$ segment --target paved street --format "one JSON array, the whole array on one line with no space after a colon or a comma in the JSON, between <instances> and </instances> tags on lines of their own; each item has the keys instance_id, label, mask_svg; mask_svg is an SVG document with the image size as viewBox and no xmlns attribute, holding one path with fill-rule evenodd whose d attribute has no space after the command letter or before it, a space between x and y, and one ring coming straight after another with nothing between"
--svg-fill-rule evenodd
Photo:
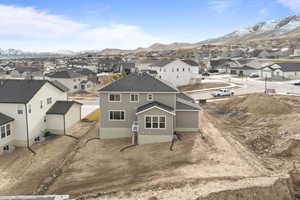
<instances>
[{"instance_id":1,"label":"paved street","mask_svg":"<svg viewBox=\"0 0 300 200\"><path fill-rule=\"evenodd\" d=\"M218 76L213 76L209 78L212 79L229 83L233 83L236 84L236 85L241 88L235 89L233 89L236 95L240 95L254 93L263 93L265 90L265 81L260 80L256 79L246 78L238 78L232 77L229 75L220 75ZM283 81L281 82L267 82L267 88L271 89L275 89L277 93L295 93L300 95L300 86L296 86L291 84L291 83L296 81ZM213 98L211 94L214 91L203 91L205 92L201 92L189 93L193 98L198 99L208 99Z\"/></svg>"}]
</instances>

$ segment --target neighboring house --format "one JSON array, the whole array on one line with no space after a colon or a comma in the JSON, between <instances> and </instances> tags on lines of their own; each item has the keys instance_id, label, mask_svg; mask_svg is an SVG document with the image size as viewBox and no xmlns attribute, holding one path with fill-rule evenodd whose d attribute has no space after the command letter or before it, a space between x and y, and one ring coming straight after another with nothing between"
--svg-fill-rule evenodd
<instances>
[{"instance_id":1,"label":"neighboring house","mask_svg":"<svg viewBox=\"0 0 300 200\"><path fill-rule=\"evenodd\" d=\"M59 71L51 73L45 74L46 78L52 81L57 81L59 82L68 88L69 92L72 93L80 91L89 89L90 88L92 83L89 81L88 80L88 76L80 73L74 72L71 70L65 70L63 71Z\"/></svg>"},{"instance_id":2,"label":"neighboring house","mask_svg":"<svg viewBox=\"0 0 300 200\"><path fill-rule=\"evenodd\" d=\"M61 102L68 102L64 104L70 104L67 100L67 94L63 88L61 88L56 84L46 80L32 80L0 79L0 95L0 107L0 121L1 127L0 150L9 149L11 145L22 146L29 146L35 142L40 141L47 131L50 131L57 128L58 123L63 123L62 119L55 124L51 124L47 123L47 112L52 115L51 111L58 106L62 110L67 109L60 106ZM80 118L80 110L75 113L64 112L67 120L71 116L72 119L76 118L76 121ZM73 123L75 120L69 120ZM69 122L68 127L71 126Z\"/></svg>"},{"instance_id":3,"label":"neighboring house","mask_svg":"<svg viewBox=\"0 0 300 200\"><path fill-rule=\"evenodd\" d=\"M300 79L300 63L292 63L289 62L285 63L276 63L268 67L271 69L272 73L272 79L277 80L287 80Z\"/></svg>"},{"instance_id":4,"label":"neighboring house","mask_svg":"<svg viewBox=\"0 0 300 200\"><path fill-rule=\"evenodd\" d=\"M6 78L7 77L7 73L4 69L0 68L0 78Z\"/></svg>"},{"instance_id":5,"label":"neighboring house","mask_svg":"<svg viewBox=\"0 0 300 200\"><path fill-rule=\"evenodd\" d=\"M199 132L199 106L195 103L193 99L186 95L181 93L175 88L155 78L147 73L134 73L113 82L99 90L100 96L100 122L99 137L102 139L131 137L134 144L142 144L164 142L169 142L173 140L174 132Z\"/></svg>"},{"instance_id":6,"label":"neighboring house","mask_svg":"<svg viewBox=\"0 0 300 200\"><path fill-rule=\"evenodd\" d=\"M74 71L75 72L79 73L88 77L88 81L92 81L93 83L97 84L99 83L97 75L98 74L88 69L84 68L75 68Z\"/></svg>"},{"instance_id":7,"label":"neighboring house","mask_svg":"<svg viewBox=\"0 0 300 200\"><path fill-rule=\"evenodd\" d=\"M176 87L190 84L192 80L199 77L199 72L200 66L194 61L190 60L168 59L164 59L156 61L150 65L150 70L154 70L157 71L157 77L168 82L173 84Z\"/></svg>"},{"instance_id":8,"label":"neighboring house","mask_svg":"<svg viewBox=\"0 0 300 200\"><path fill-rule=\"evenodd\" d=\"M262 76L262 69L264 68L262 63L259 62L255 60L248 61L248 63L245 59L243 63L241 60L238 60L239 65L234 67L231 67L230 72L232 74L234 74L242 76L248 76L253 73L258 74L256 75Z\"/></svg>"},{"instance_id":9,"label":"neighboring house","mask_svg":"<svg viewBox=\"0 0 300 200\"><path fill-rule=\"evenodd\" d=\"M26 79L31 78L35 78L39 79L43 78L43 72L37 68L31 67L17 67L15 68L10 72L10 76L14 78L24 78Z\"/></svg>"}]
</instances>

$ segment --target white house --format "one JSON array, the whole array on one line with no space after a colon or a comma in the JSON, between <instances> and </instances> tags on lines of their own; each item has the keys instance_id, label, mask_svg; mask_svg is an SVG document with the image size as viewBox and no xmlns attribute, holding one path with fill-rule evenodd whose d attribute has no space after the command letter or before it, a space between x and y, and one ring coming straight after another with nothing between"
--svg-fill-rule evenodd
<instances>
[{"instance_id":1,"label":"white house","mask_svg":"<svg viewBox=\"0 0 300 200\"><path fill-rule=\"evenodd\" d=\"M272 79L279 80L287 80L300 79L300 63L295 63L288 62L284 63L276 63L268 67L271 69L272 73Z\"/></svg>"},{"instance_id":2,"label":"white house","mask_svg":"<svg viewBox=\"0 0 300 200\"><path fill-rule=\"evenodd\" d=\"M88 76L80 73L74 72L70 70L69 71L65 70L63 71L59 71L51 73L45 75L47 79L51 80L52 81L57 81L68 88L68 91L71 93L77 92L83 90L87 90L85 89L90 88L92 83L89 81L88 80Z\"/></svg>"},{"instance_id":3,"label":"white house","mask_svg":"<svg viewBox=\"0 0 300 200\"><path fill-rule=\"evenodd\" d=\"M63 102L67 102L67 94L64 89L52 82L45 80L32 80L0 79L0 122L1 126L0 151L9 149L12 146L26 146L28 147L35 142L39 141L45 134L48 131L56 128L56 124L47 124L47 113L53 107L57 106L58 103ZM75 113L69 114L78 121L80 114L80 110ZM71 124L74 124L74 119Z\"/></svg>"},{"instance_id":4,"label":"white house","mask_svg":"<svg viewBox=\"0 0 300 200\"><path fill-rule=\"evenodd\" d=\"M170 59L162 59L164 60L160 60L156 61L149 66L151 70L155 70L157 73L157 77L170 83L177 87L180 86L187 85L191 83L192 79L195 79L199 77L199 71L200 67L199 64L194 61L190 60Z\"/></svg>"}]
</instances>

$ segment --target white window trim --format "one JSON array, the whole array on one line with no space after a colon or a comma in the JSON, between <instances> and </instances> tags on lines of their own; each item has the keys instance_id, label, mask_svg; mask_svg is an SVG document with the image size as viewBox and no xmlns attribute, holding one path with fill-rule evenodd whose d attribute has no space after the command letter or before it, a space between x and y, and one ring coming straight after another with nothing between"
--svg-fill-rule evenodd
<instances>
[{"instance_id":1,"label":"white window trim","mask_svg":"<svg viewBox=\"0 0 300 200\"><path fill-rule=\"evenodd\" d=\"M129 102L134 103L139 103L140 96L139 93L130 93L129 100ZM132 101L131 99L131 95L137 95L138 96L138 100L136 101Z\"/></svg>"},{"instance_id":2,"label":"white window trim","mask_svg":"<svg viewBox=\"0 0 300 200\"><path fill-rule=\"evenodd\" d=\"M126 114L125 110L109 110L108 113L108 120L111 121L126 121ZM110 112L124 112L124 119L122 119L118 120L110 119Z\"/></svg>"},{"instance_id":3,"label":"white window trim","mask_svg":"<svg viewBox=\"0 0 300 200\"><path fill-rule=\"evenodd\" d=\"M119 93L108 93L108 102L113 102L111 103L118 102L122 102L122 95ZM120 95L120 101L111 101L110 99L110 95Z\"/></svg>"},{"instance_id":4,"label":"white window trim","mask_svg":"<svg viewBox=\"0 0 300 200\"><path fill-rule=\"evenodd\" d=\"M154 94L152 93L147 93L147 101L155 101L154 100ZM152 95L152 99L150 100L149 99L149 95Z\"/></svg>"},{"instance_id":5,"label":"white window trim","mask_svg":"<svg viewBox=\"0 0 300 200\"><path fill-rule=\"evenodd\" d=\"M166 115L145 115L144 118L144 129L153 130L165 130L167 127L167 119ZM158 117L158 126L159 128L152 128L153 122L152 124L153 120L152 121L153 117ZM151 117L151 128L146 128L146 117ZM160 117L164 117L165 119L165 128L160 128L160 121Z\"/></svg>"}]
</instances>

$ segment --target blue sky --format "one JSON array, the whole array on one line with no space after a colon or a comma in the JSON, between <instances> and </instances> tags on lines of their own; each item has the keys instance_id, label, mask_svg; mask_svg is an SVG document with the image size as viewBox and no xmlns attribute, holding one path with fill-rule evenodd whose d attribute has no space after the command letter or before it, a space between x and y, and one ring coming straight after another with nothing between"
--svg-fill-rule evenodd
<instances>
[{"instance_id":1,"label":"blue sky","mask_svg":"<svg viewBox=\"0 0 300 200\"><path fill-rule=\"evenodd\" d=\"M147 46L155 42L169 43L174 42L196 42L228 33L238 28L254 24L258 22L288 16L300 12L300 0L0 0L0 48L13 48L36 51L54 51L62 49L81 50L87 50L109 48L117 48L132 49L142 46Z\"/></svg>"}]
</instances>

